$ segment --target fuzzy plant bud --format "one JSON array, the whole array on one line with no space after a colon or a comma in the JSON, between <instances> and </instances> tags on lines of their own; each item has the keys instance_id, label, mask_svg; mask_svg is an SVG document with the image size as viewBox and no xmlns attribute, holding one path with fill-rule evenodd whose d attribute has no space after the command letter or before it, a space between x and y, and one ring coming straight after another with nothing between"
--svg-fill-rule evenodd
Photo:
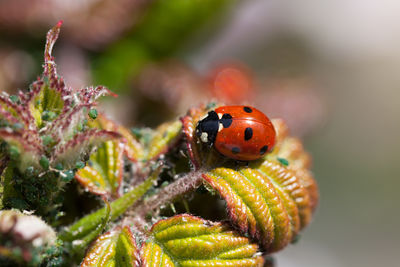
<instances>
[{"instance_id":1,"label":"fuzzy plant bud","mask_svg":"<svg viewBox=\"0 0 400 267\"><path fill-rule=\"evenodd\" d=\"M85 88L78 90L74 90L66 85L63 79L57 72L55 59L52 55L52 50L60 32L61 22L60 22L48 32L44 55L43 75L30 85L30 91L21 91L16 95L9 95L4 92L0 93L0 139L12 146L9 150L9 155L21 171L25 171L26 167L33 166L37 169L47 170L62 162L66 168L73 168L75 162L95 146L107 140L119 138L115 132L85 128L83 123L87 118L96 119L98 115L97 110L93 107L100 96L113 94L103 86Z\"/></svg>"},{"instance_id":2,"label":"fuzzy plant bud","mask_svg":"<svg viewBox=\"0 0 400 267\"><path fill-rule=\"evenodd\" d=\"M53 229L37 216L25 214L16 210L2 210L0 213L0 233L4 242L5 246L0 254L3 256L11 256L18 251L22 252L23 259L27 262L30 262L38 251L54 244L56 239L56 235Z\"/></svg>"}]
</instances>

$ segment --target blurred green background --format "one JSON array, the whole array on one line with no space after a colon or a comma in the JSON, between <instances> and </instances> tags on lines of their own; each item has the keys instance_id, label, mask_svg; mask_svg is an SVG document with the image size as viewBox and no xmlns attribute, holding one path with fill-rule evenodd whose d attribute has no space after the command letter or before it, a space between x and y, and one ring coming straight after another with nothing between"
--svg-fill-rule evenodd
<instances>
[{"instance_id":1,"label":"blurred green background","mask_svg":"<svg viewBox=\"0 0 400 267\"><path fill-rule=\"evenodd\" d=\"M243 96L243 103L253 104L273 117L283 117L288 121L292 134L302 137L314 160L313 171L320 187L321 201L313 222L302 234L299 242L276 255L277 266L291 267L308 266L398 266L397 254L400 250L399 211L400 162L398 154L400 147L400 31L399 2L387 0L331 1L308 0L296 2L291 1L165 0L144 1L134 0L53 1L37 0L2 0L0 6L0 88L11 93L28 88L29 83L41 72L43 46L46 31L60 19L64 20L61 36L55 47L55 53L60 73L71 87L78 88L92 84L103 84L121 96L104 102L103 109L117 120L131 126L154 126L161 122L184 114L188 107L216 98L212 81L216 70L221 66L243 69L251 84L248 95ZM229 103L232 99L222 99Z\"/></svg>"}]
</instances>

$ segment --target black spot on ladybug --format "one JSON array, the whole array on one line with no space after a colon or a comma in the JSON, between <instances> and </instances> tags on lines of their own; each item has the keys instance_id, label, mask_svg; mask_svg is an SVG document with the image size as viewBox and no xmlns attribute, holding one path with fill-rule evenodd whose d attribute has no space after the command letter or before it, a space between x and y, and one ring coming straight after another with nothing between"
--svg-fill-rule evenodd
<instances>
[{"instance_id":1,"label":"black spot on ladybug","mask_svg":"<svg viewBox=\"0 0 400 267\"><path fill-rule=\"evenodd\" d=\"M196 129L196 133L197 137L201 137L203 133L207 134L208 143L211 144L215 141L216 136L218 132L219 124L218 119L219 121L218 114L214 111L210 111L207 116L207 117L200 121L197 126Z\"/></svg>"},{"instance_id":2,"label":"black spot on ladybug","mask_svg":"<svg viewBox=\"0 0 400 267\"><path fill-rule=\"evenodd\" d=\"M208 116L205 118L208 120L214 120L212 121L218 120L218 114L214 111L210 111L209 113L208 111Z\"/></svg>"},{"instance_id":3,"label":"black spot on ladybug","mask_svg":"<svg viewBox=\"0 0 400 267\"><path fill-rule=\"evenodd\" d=\"M248 127L247 127L244 132L244 138L246 141L251 139L253 135L253 131L252 128Z\"/></svg>"},{"instance_id":4,"label":"black spot on ladybug","mask_svg":"<svg viewBox=\"0 0 400 267\"><path fill-rule=\"evenodd\" d=\"M220 120L220 121L223 125L224 128L228 128L232 123L232 116L230 114L226 113L225 113Z\"/></svg>"},{"instance_id":5,"label":"black spot on ladybug","mask_svg":"<svg viewBox=\"0 0 400 267\"><path fill-rule=\"evenodd\" d=\"M246 106L243 108L246 113L252 113L252 109L249 107Z\"/></svg>"},{"instance_id":6,"label":"black spot on ladybug","mask_svg":"<svg viewBox=\"0 0 400 267\"><path fill-rule=\"evenodd\" d=\"M240 148L238 147L233 147L231 151L232 151L233 154L236 154L240 152Z\"/></svg>"},{"instance_id":7,"label":"black spot on ladybug","mask_svg":"<svg viewBox=\"0 0 400 267\"><path fill-rule=\"evenodd\" d=\"M264 146L260 149L260 153L261 155L266 153L268 150L268 146L266 145Z\"/></svg>"}]
</instances>

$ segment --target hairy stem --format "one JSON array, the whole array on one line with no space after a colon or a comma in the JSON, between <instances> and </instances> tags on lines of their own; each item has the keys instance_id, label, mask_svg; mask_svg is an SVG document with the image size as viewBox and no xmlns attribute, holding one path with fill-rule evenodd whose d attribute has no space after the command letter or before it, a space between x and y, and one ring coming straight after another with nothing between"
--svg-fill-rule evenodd
<instances>
[{"instance_id":1,"label":"hairy stem","mask_svg":"<svg viewBox=\"0 0 400 267\"><path fill-rule=\"evenodd\" d=\"M143 200L134 205L131 214L136 217L143 218L148 214L153 213L158 213L161 208L187 193L193 191L197 188L202 184L202 171L195 171L187 174L174 182L163 188L151 197Z\"/></svg>"}]
</instances>

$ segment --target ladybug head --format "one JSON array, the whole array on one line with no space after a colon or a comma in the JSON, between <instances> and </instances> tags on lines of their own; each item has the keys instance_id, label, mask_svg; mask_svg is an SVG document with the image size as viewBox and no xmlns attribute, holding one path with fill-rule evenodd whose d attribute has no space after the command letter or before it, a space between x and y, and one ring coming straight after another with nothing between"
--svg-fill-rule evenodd
<instances>
[{"instance_id":1,"label":"ladybug head","mask_svg":"<svg viewBox=\"0 0 400 267\"><path fill-rule=\"evenodd\" d=\"M214 142L219 129L219 118L216 112L215 111L211 111L209 112L208 112L207 116L198 122L196 129L196 134L197 136L201 141L210 145L212 145Z\"/></svg>"}]
</instances>

